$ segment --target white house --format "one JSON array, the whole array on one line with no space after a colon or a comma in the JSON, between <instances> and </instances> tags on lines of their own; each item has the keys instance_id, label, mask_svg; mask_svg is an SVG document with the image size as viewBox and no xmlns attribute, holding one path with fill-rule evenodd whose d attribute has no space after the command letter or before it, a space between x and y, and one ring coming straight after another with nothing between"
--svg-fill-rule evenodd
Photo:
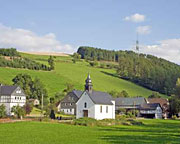
<instances>
[{"instance_id":1,"label":"white house","mask_svg":"<svg viewBox=\"0 0 180 144\"><path fill-rule=\"evenodd\" d=\"M109 94L104 92L96 91L92 90L92 83L90 77L90 75L89 74L86 80L85 89L85 90L80 97L76 104L76 118L88 117L93 118L98 120L105 119L115 119L115 102Z\"/></svg>"},{"instance_id":2,"label":"white house","mask_svg":"<svg viewBox=\"0 0 180 144\"><path fill-rule=\"evenodd\" d=\"M0 105L3 105L1 104L5 105L7 115L11 116L12 115L14 114L11 111L12 107L15 106L19 105L20 106L24 106L26 102L26 96L23 91L19 86L6 86L0 85Z\"/></svg>"}]
</instances>

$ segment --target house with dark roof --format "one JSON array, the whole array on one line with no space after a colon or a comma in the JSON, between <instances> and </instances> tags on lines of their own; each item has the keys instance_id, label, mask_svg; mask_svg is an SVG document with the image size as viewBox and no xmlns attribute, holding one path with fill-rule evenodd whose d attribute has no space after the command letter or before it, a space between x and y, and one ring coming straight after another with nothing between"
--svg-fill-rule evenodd
<instances>
[{"instance_id":1,"label":"house with dark roof","mask_svg":"<svg viewBox=\"0 0 180 144\"><path fill-rule=\"evenodd\" d=\"M169 100L164 98L148 98L147 101L147 103L153 104L154 103L159 103L162 109L163 118L165 118L166 119L169 115Z\"/></svg>"},{"instance_id":2,"label":"house with dark roof","mask_svg":"<svg viewBox=\"0 0 180 144\"><path fill-rule=\"evenodd\" d=\"M115 110L118 111L120 109L132 110L137 109L139 110L140 106L146 103L147 103L146 99L142 97L132 97L130 98L121 97L113 99L115 100Z\"/></svg>"},{"instance_id":3,"label":"house with dark roof","mask_svg":"<svg viewBox=\"0 0 180 144\"><path fill-rule=\"evenodd\" d=\"M167 104L164 100L147 99L142 97L134 97L128 98L122 97L113 99L112 96L105 92L98 91L94 91L93 88L92 82L89 73L88 76L86 80L85 81L85 87L84 91L76 90L74 90L70 92L57 104L58 110L58 111L62 111L66 114L69 114L76 115L76 118L87 117L89 117L97 119L102 119L109 118L114 119L115 117L115 112L119 113L120 111L118 110L122 109L125 109L126 111L131 110L137 110L140 112L140 116L150 118L162 118L163 106L165 106L165 102Z\"/></svg>"},{"instance_id":4,"label":"house with dark roof","mask_svg":"<svg viewBox=\"0 0 180 144\"><path fill-rule=\"evenodd\" d=\"M112 96L105 92L98 91L94 91L93 88L92 82L89 73L88 76L86 80L85 89L81 95L79 99L76 103L76 118L86 117L90 117L99 120L108 118L109 119L115 119L115 102L112 97Z\"/></svg>"},{"instance_id":5,"label":"house with dark roof","mask_svg":"<svg viewBox=\"0 0 180 144\"><path fill-rule=\"evenodd\" d=\"M115 98L115 107L116 113L119 113L120 111L120 109L125 109L126 111L131 110L138 110L140 115L139 115L140 117L151 118L162 118L163 116L163 107L161 105L165 106L166 103L167 105L167 101L163 99L159 98L160 99L146 99L142 97L138 97L128 98L121 97L119 98Z\"/></svg>"},{"instance_id":6,"label":"house with dark roof","mask_svg":"<svg viewBox=\"0 0 180 144\"><path fill-rule=\"evenodd\" d=\"M146 103L148 104L144 104L140 106L140 115L141 117L150 118L161 119L163 115L162 114L163 111L161 105L158 103Z\"/></svg>"},{"instance_id":7,"label":"house with dark roof","mask_svg":"<svg viewBox=\"0 0 180 144\"><path fill-rule=\"evenodd\" d=\"M57 107L58 111L61 111L65 113L65 114L69 114L74 115L76 114L76 103L82 94L83 92L84 91L74 90L70 92L62 99L62 100L57 103Z\"/></svg>"},{"instance_id":8,"label":"house with dark roof","mask_svg":"<svg viewBox=\"0 0 180 144\"><path fill-rule=\"evenodd\" d=\"M20 106L24 106L26 102L26 96L22 89L18 86L12 85L14 86L8 86L0 85L0 105L4 104L3 105L5 106L7 115L11 116L12 115L14 114L11 111L12 107L15 106L19 105Z\"/></svg>"}]
</instances>

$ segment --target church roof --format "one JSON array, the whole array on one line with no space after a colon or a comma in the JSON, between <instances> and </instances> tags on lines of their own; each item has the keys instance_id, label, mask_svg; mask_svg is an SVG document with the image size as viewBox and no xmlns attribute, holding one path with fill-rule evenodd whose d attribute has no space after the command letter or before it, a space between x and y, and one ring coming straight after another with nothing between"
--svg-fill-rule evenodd
<instances>
[{"instance_id":1,"label":"church roof","mask_svg":"<svg viewBox=\"0 0 180 144\"><path fill-rule=\"evenodd\" d=\"M12 86L0 86L0 96L3 95L8 96L6 95L10 96L18 86L14 85Z\"/></svg>"},{"instance_id":2,"label":"church roof","mask_svg":"<svg viewBox=\"0 0 180 144\"><path fill-rule=\"evenodd\" d=\"M111 101L112 101L112 96L105 92L95 91L90 92L86 91L89 96L94 103L97 104L114 105L113 104Z\"/></svg>"}]
</instances>

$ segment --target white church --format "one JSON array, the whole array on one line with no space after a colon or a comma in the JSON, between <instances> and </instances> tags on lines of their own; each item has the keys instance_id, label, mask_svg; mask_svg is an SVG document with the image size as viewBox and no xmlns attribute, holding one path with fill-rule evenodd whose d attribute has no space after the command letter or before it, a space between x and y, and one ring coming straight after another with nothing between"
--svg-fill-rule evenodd
<instances>
[{"instance_id":1,"label":"white church","mask_svg":"<svg viewBox=\"0 0 180 144\"><path fill-rule=\"evenodd\" d=\"M76 103L76 118L87 117L93 118L98 120L105 119L115 119L115 102L112 98L108 93L97 91L95 91L91 88L93 87L92 82L90 76L89 74L86 80L85 89L82 93L79 99Z\"/></svg>"}]
</instances>

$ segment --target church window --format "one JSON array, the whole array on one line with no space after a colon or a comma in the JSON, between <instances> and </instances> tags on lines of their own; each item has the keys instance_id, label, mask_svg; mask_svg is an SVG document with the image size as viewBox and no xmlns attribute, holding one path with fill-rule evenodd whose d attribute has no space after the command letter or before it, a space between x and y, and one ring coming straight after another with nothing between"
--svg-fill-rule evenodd
<instances>
[{"instance_id":1,"label":"church window","mask_svg":"<svg viewBox=\"0 0 180 144\"><path fill-rule=\"evenodd\" d=\"M102 106L100 106L100 113L102 113Z\"/></svg>"},{"instance_id":2,"label":"church window","mask_svg":"<svg viewBox=\"0 0 180 144\"><path fill-rule=\"evenodd\" d=\"M108 113L108 106L106 106L106 113Z\"/></svg>"},{"instance_id":3,"label":"church window","mask_svg":"<svg viewBox=\"0 0 180 144\"><path fill-rule=\"evenodd\" d=\"M85 101L84 106L84 108L87 108L87 103Z\"/></svg>"}]
</instances>

